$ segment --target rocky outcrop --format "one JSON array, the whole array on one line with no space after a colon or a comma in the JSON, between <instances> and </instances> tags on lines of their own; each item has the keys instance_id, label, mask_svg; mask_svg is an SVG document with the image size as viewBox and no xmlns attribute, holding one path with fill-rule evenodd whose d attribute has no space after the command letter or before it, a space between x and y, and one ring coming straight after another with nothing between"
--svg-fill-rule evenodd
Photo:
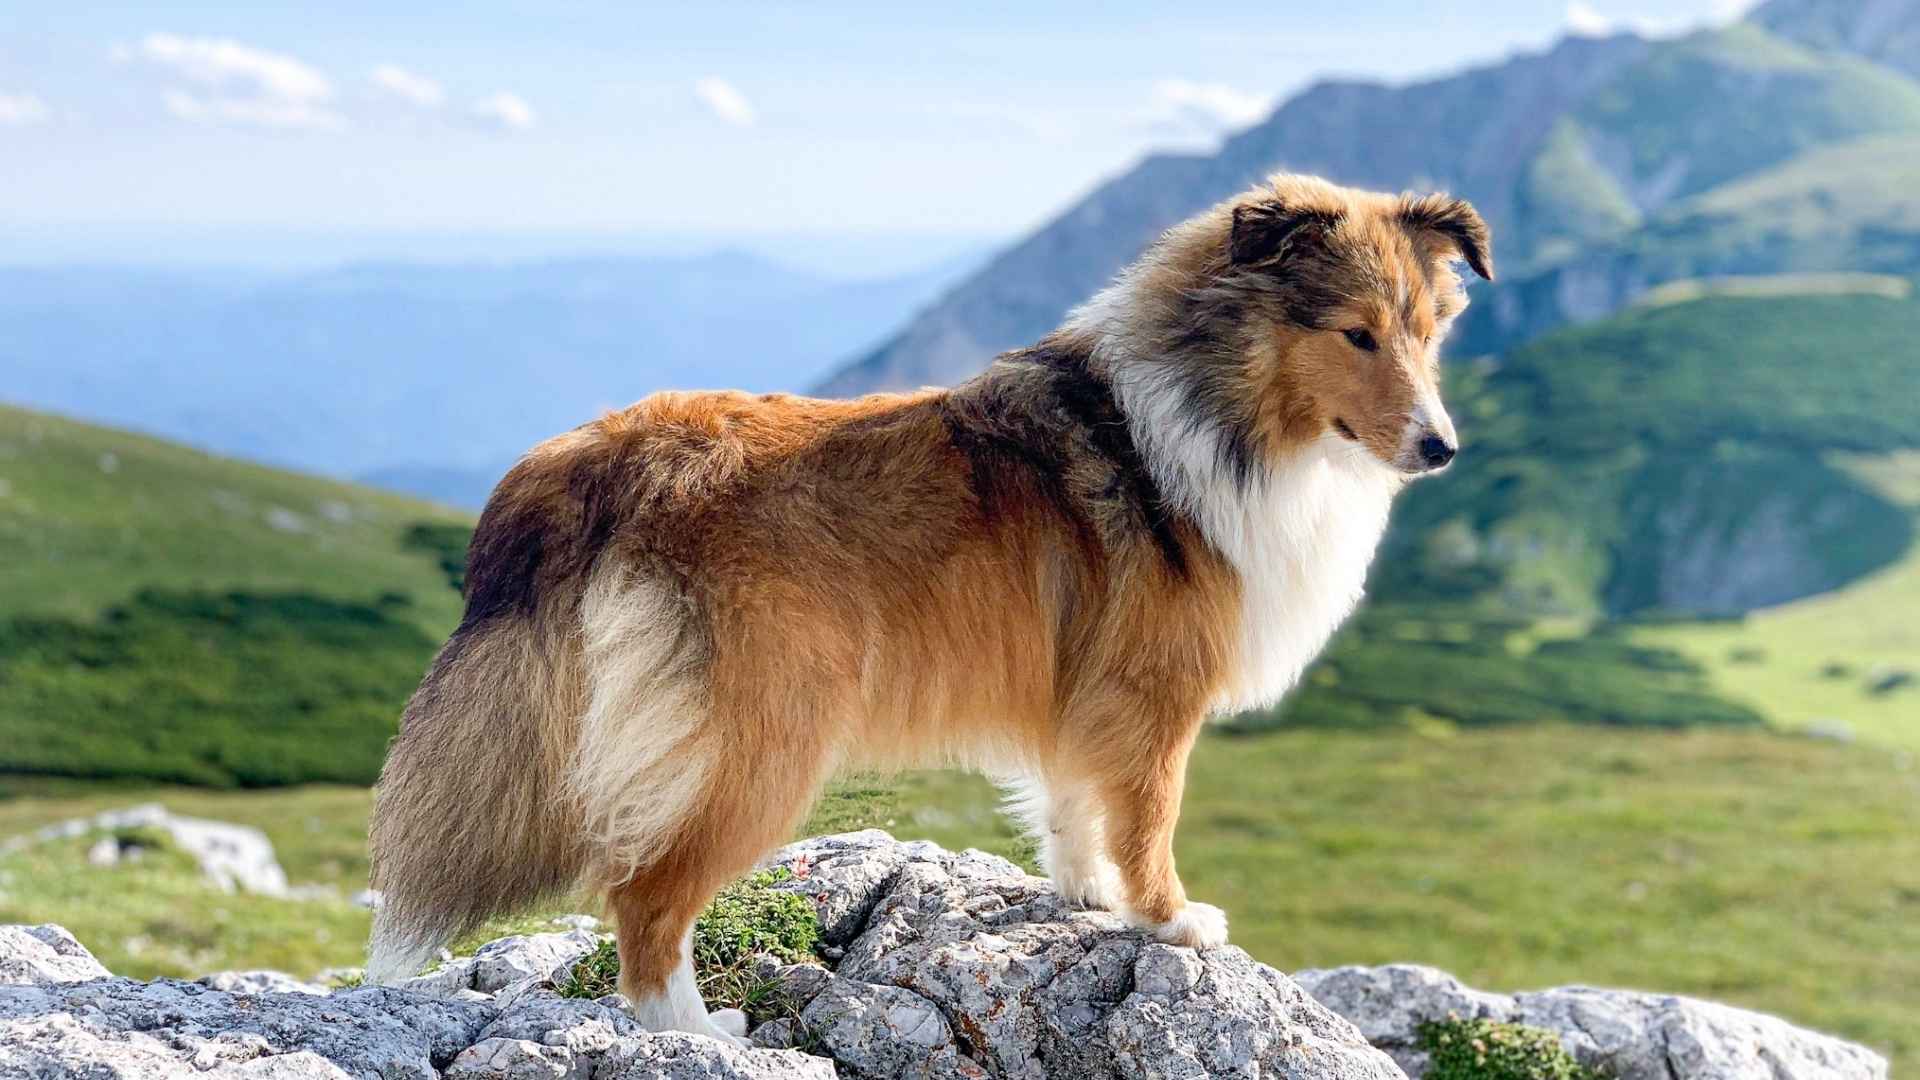
<instances>
[{"instance_id":1,"label":"rocky outcrop","mask_svg":"<svg viewBox=\"0 0 1920 1080\"><path fill-rule=\"evenodd\" d=\"M757 1042L806 1037L836 1058L844 1076L1061 1077L1289 1077L1394 1078L1400 1074L1347 1023L1312 1000L1288 978L1231 947L1196 952L1152 942L1108 913L1073 910L1049 885L999 858L972 851L954 854L927 843L899 843L880 831L803 840L774 859L793 874L783 886L811 898L822 916L824 942L841 953L834 974L793 991L802 1004L799 1025L755 1032Z\"/></svg>"},{"instance_id":2,"label":"rocky outcrop","mask_svg":"<svg viewBox=\"0 0 1920 1080\"><path fill-rule=\"evenodd\" d=\"M1889 1063L1864 1047L1794 1027L1774 1017L1685 997L1574 986L1512 995L1474 991L1443 971L1412 965L1303 971L1294 976L1312 995L1354 1023L1376 1045L1388 1051L1411 1078L1421 1078L1428 1064L1417 1034L1422 1023L1458 1018L1520 1023L1557 1033L1566 1049L1582 1063L1616 1080L1770 1080L1886 1080Z\"/></svg>"},{"instance_id":3,"label":"rocky outcrop","mask_svg":"<svg viewBox=\"0 0 1920 1080\"><path fill-rule=\"evenodd\" d=\"M1428 968L1304 972L1296 981L1231 947L1196 951L1156 943L1107 913L1073 910L1043 881L994 856L899 841L874 830L802 841L774 858L790 874L775 886L809 898L821 918L823 964L762 963L758 974L779 987L780 1015L758 1025L745 1049L694 1035L646 1033L612 996L590 1000L557 994L577 961L605 940L586 920L567 932L506 937L398 987L331 990L268 972L225 972L199 981L114 979L59 927L0 927L0 1077L186 1076L636 1080L644 1078L1001 1078L1075 1080L1110 1077L1394 1080L1424 1067L1410 1034L1421 1020L1457 1015L1520 1021L1553 1029L1582 1060L1606 1063L1621 1080L1777 1076L1882 1080L1886 1064L1865 1050L1752 1014L1686 999L1576 989L1510 996L1477 993Z\"/></svg>"},{"instance_id":4,"label":"rocky outcrop","mask_svg":"<svg viewBox=\"0 0 1920 1080\"><path fill-rule=\"evenodd\" d=\"M6 850L16 850L29 845L98 834L99 839L89 851L89 861L95 865L112 865L124 858L137 857L141 845L125 838L146 830L165 835L169 844L193 857L210 883L225 892L243 891L256 894L281 897L290 895L287 878L265 833L252 827L175 815L158 804L145 804L84 818L65 821L7 841Z\"/></svg>"}]
</instances>

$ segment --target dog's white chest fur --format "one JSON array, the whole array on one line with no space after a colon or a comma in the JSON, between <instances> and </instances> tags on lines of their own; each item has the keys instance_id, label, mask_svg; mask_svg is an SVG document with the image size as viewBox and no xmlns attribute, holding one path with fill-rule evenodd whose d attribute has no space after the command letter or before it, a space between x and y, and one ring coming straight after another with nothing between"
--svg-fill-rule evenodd
<instances>
[{"instance_id":1,"label":"dog's white chest fur","mask_svg":"<svg viewBox=\"0 0 1920 1080\"><path fill-rule=\"evenodd\" d=\"M1367 571L1386 526L1389 506L1404 479L1360 446L1329 433L1264 470L1249 483L1242 483L1227 465L1218 430L1181 413L1179 394L1165 382L1122 366L1116 373L1116 390L1165 496L1196 521L1209 541L1237 570L1243 591L1242 644L1215 708L1223 712L1273 704L1288 690L1362 596Z\"/></svg>"},{"instance_id":2,"label":"dog's white chest fur","mask_svg":"<svg viewBox=\"0 0 1920 1080\"><path fill-rule=\"evenodd\" d=\"M1238 572L1243 590L1242 653L1218 704L1222 711L1264 706L1280 699L1363 595L1366 573L1385 528L1391 499L1402 482L1359 447L1331 436L1307 448L1247 488L1217 485L1195 500L1203 531Z\"/></svg>"}]
</instances>

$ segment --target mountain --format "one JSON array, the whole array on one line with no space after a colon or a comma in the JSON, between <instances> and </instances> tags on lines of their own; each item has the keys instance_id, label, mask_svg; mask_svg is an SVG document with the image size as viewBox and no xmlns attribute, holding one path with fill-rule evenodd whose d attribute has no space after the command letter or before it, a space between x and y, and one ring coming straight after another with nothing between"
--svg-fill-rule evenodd
<instances>
[{"instance_id":1,"label":"mountain","mask_svg":"<svg viewBox=\"0 0 1920 1080\"><path fill-rule=\"evenodd\" d=\"M1606 317L1663 283L1725 276L1852 273L1908 275L1920 272L1920 136L1892 135L1821 147L1684 201L1617 238L1594 244L1544 270L1481 287L1449 346L1458 355L1494 354L1555 327Z\"/></svg>"},{"instance_id":2,"label":"mountain","mask_svg":"<svg viewBox=\"0 0 1920 1080\"><path fill-rule=\"evenodd\" d=\"M368 783L375 774L401 705L459 613L457 584L470 518L392 494L221 458L157 439L0 406L0 771L250 786L323 780Z\"/></svg>"},{"instance_id":3,"label":"mountain","mask_svg":"<svg viewBox=\"0 0 1920 1080\"><path fill-rule=\"evenodd\" d=\"M1748 16L1749 20L1780 36L1811 47L1853 53L1904 72L1910 76L1920 77L1920 3L1915 0L1770 0Z\"/></svg>"},{"instance_id":4,"label":"mountain","mask_svg":"<svg viewBox=\"0 0 1920 1080\"><path fill-rule=\"evenodd\" d=\"M370 474L410 481L437 469L493 476L531 443L660 388L728 385L767 390L803 385L839 355L873 341L972 264L958 259L910 275L875 281L831 281L747 254L725 253L695 258L605 258L482 264L366 263L297 276L160 271L104 267L0 269L0 397L21 404L133 427L249 458L340 475Z\"/></svg>"},{"instance_id":5,"label":"mountain","mask_svg":"<svg viewBox=\"0 0 1920 1080\"><path fill-rule=\"evenodd\" d=\"M888 341L820 383L821 391L839 395L960 380L1001 351L1044 335L1167 226L1280 168L1324 174L1342 182L1382 188L1445 188L1474 200L1493 226L1504 273L1523 277L1630 232L1682 201L1822 146L1883 134L1920 133L1920 85L1858 58L1811 51L1746 24L1653 43L1629 35L1566 39L1548 52L1405 87L1349 82L1322 83L1287 101L1269 119L1228 141L1214 156L1156 156L1102 187L945 294Z\"/></svg>"},{"instance_id":6,"label":"mountain","mask_svg":"<svg viewBox=\"0 0 1920 1080\"><path fill-rule=\"evenodd\" d=\"M1920 303L1910 279L1862 276L1827 279L1820 293L1805 294L1806 277L1671 289L1612 318L1546 335L1506 354L1496 366L1465 366L1451 390L1473 465L1414 487L1401 501L1371 591L1391 603L1483 603L1500 613L1726 616L1824 593L1897 563L1915 549L1915 521L1907 507L1858 475L1864 463L1920 450L1920 370L1912 344L1920 338Z\"/></svg>"}]
</instances>

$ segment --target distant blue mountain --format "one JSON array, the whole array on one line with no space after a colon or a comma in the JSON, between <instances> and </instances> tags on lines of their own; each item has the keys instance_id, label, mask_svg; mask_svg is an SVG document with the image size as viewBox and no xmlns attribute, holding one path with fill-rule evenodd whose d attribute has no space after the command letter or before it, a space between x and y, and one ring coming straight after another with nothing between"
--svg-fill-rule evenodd
<instances>
[{"instance_id":1,"label":"distant blue mountain","mask_svg":"<svg viewBox=\"0 0 1920 1080\"><path fill-rule=\"evenodd\" d=\"M520 450L545 437L661 388L798 389L818 380L838 357L872 345L975 264L962 257L901 277L855 282L832 280L741 252L723 252L694 258L633 257L457 264L365 263L305 274L83 266L0 269L0 399L151 432L226 453L331 474L364 477L450 502L469 503Z\"/></svg>"}]
</instances>

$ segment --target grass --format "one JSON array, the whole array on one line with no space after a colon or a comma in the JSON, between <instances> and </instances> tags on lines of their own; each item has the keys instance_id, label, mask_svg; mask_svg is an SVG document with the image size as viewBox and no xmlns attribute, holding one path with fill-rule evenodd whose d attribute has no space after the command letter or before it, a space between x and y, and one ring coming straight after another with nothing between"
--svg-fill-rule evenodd
<instances>
[{"instance_id":1,"label":"grass","mask_svg":"<svg viewBox=\"0 0 1920 1080\"><path fill-rule=\"evenodd\" d=\"M1920 672L1920 627L1911 614L1920 610L1920 548L1919 544L1894 563L1841 589L1750 614L1737 622L1667 624L1634 629L1632 639L1683 654L1699 665L1720 696L1755 710L1781 729L1796 730L1819 721L1841 721L1865 739L1920 752L1920 688L1911 687L1882 694L1871 693L1866 682L1875 670L1901 668ZM1920 522L1920 451L1883 456L1838 458L1836 465Z\"/></svg>"},{"instance_id":2,"label":"grass","mask_svg":"<svg viewBox=\"0 0 1920 1080\"><path fill-rule=\"evenodd\" d=\"M1764 1010L1879 1047L1901 1064L1920 1060L1920 1037L1909 1021L1920 1009L1920 777L1912 754L1727 728L1665 732L1551 724L1484 731L1432 724L1388 732L1286 731L1204 738L1194 758L1178 843L1181 871L1193 895L1228 909L1236 943L1284 970L1349 963L1430 962L1486 989L1513 990L1576 982L1686 993ZM135 975L202 973L219 967L273 965L301 974L359 962L366 913L340 906L226 899L159 883L130 888L142 868L84 869L68 851L57 866L0 859L0 921L62 921L117 971ZM998 851L1032 866L1032 851L995 812L997 795L983 779L948 773L914 773L894 785L856 778L838 785L802 831L884 827L901 836ZM318 788L263 792L158 792L174 810L268 826L296 883L349 865L368 808L365 792ZM0 833L157 795L63 781L38 781L0 804ZM208 931L210 907L228 911L219 934ZM358 878L342 873L323 879L358 888ZM169 934L191 944L163 950Z\"/></svg>"},{"instance_id":3,"label":"grass","mask_svg":"<svg viewBox=\"0 0 1920 1080\"><path fill-rule=\"evenodd\" d=\"M46 615L88 621L140 588L167 590L325 591L331 598L371 603L386 592L411 598L406 619L437 640L457 622L460 604L433 556L403 541L419 525L470 524L470 516L405 497L210 455L158 439L0 405L0 594L0 613Z\"/></svg>"}]
</instances>

